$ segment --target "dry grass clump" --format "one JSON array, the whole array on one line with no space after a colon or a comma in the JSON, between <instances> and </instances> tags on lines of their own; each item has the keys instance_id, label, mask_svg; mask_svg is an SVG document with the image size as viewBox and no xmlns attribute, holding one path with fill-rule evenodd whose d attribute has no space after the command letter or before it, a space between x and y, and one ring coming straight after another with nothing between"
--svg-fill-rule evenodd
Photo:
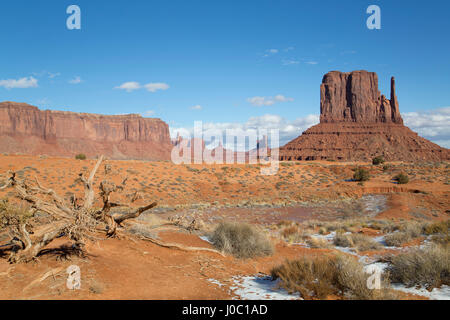
<instances>
[{"instance_id":1,"label":"dry grass clump","mask_svg":"<svg viewBox=\"0 0 450 320\"><path fill-rule=\"evenodd\" d=\"M263 256L272 255L274 251L274 246L268 237L262 232L253 226L245 223L225 222L221 222L213 232L210 239L216 248L222 251L233 255L238 258L251 258L259 256Z\"/></svg>"},{"instance_id":2,"label":"dry grass clump","mask_svg":"<svg viewBox=\"0 0 450 320\"><path fill-rule=\"evenodd\" d=\"M7 199L3 199L5 200L0 200L0 230L1 230L9 226L15 225L19 225L24 223L33 216L33 212L28 208L21 206L10 204Z\"/></svg>"},{"instance_id":3,"label":"dry grass clump","mask_svg":"<svg viewBox=\"0 0 450 320\"><path fill-rule=\"evenodd\" d=\"M346 255L323 255L319 256L304 256L299 259L291 261L287 261L283 264L272 269L271 274L274 279L280 279L280 286L285 289L290 293L299 292L303 298L307 299L316 298L323 299L331 295L340 295L352 299L389 299L393 298L386 289L372 290L367 287L367 280L369 275L364 272L363 265L354 258Z\"/></svg>"},{"instance_id":4,"label":"dry grass clump","mask_svg":"<svg viewBox=\"0 0 450 320\"><path fill-rule=\"evenodd\" d=\"M359 251L375 250L379 249L383 246L374 240L370 237L363 234L347 234L337 233L334 239L334 243L336 246L347 247L351 247L356 249Z\"/></svg>"},{"instance_id":5,"label":"dry grass clump","mask_svg":"<svg viewBox=\"0 0 450 320\"><path fill-rule=\"evenodd\" d=\"M422 230L423 228L421 224L414 222L409 222L399 227L401 229L397 232L392 233L385 236L385 241L386 245L391 246L400 246L422 235Z\"/></svg>"},{"instance_id":6,"label":"dry grass clump","mask_svg":"<svg viewBox=\"0 0 450 320\"><path fill-rule=\"evenodd\" d=\"M414 249L405 253L400 253L399 255L392 257L391 264L388 269L392 280L394 282L402 283L409 287L419 285L426 287L428 290L443 285L450 285L450 251L446 247L434 244L434 245L424 248Z\"/></svg>"},{"instance_id":7,"label":"dry grass clump","mask_svg":"<svg viewBox=\"0 0 450 320\"><path fill-rule=\"evenodd\" d=\"M294 224L282 229L280 233L282 239L286 241L291 243L302 242L310 235L309 231L302 228L295 224Z\"/></svg>"},{"instance_id":8,"label":"dry grass clump","mask_svg":"<svg viewBox=\"0 0 450 320\"><path fill-rule=\"evenodd\" d=\"M423 230L424 234L428 235L441 234L447 234L448 236L448 231L450 227L450 219L446 221L437 222L428 224L423 227Z\"/></svg>"},{"instance_id":9,"label":"dry grass clump","mask_svg":"<svg viewBox=\"0 0 450 320\"><path fill-rule=\"evenodd\" d=\"M323 238L316 237L312 237L307 240L307 244L312 248L331 248L332 246L330 242L327 239Z\"/></svg>"}]
</instances>

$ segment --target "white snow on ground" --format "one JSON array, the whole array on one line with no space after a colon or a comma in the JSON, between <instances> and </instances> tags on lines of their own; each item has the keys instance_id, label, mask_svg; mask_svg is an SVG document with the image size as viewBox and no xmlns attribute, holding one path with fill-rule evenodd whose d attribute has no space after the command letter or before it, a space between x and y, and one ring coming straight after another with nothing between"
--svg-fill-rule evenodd
<instances>
[{"instance_id":1,"label":"white snow on ground","mask_svg":"<svg viewBox=\"0 0 450 320\"><path fill-rule=\"evenodd\" d=\"M199 236L200 239L209 243L212 244L212 242L209 238L208 236Z\"/></svg>"},{"instance_id":2,"label":"white snow on ground","mask_svg":"<svg viewBox=\"0 0 450 320\"><path fill-rule=\"evenodd\" d=\"M392 284L393 289L408 293L426 297L432 300L450 300L450 286L448 286L444 285L439 288L435 288L430 292L424 288L419 288L419 289L412 287L413 288L408 288L405 286L401 284Z\"/></svg>"},{"instance_id":3,"label":"white snow on ground","mask_svg":"<svg viewBox=\"0 0 450 320\"><path fill-rule=\"evenodd\" d=\"M371 194L362 196L361 201L362 201L364 205L364 209L365 213L374 216L381 212L385 211L387 208L387 197L383 195L369 195Z\"/></svg>"},{"instance_id":4,"label":"white snow on ground","mask_svg":"<svg viewBox=\"0 0 450 320\"><path fill-rule=\"evenodd\" d=\"M234 286L230 287L234 294L238 295L242 300L298 300L298 299L302 300L298 293L294 294L290 294L285 290L281 288L278 288L279 280L273 281L270 276L262 275L255 276L236 276L232 278L233 280Z\"/></svg>"},{"instance_id":5,"label":"white snow on ground","mask_svg":"<svg viewBox=\"0 0 450 320\"><path fill-rule=\"evenodd\" d=\"M224 286L224 284L220 283L218 280L210 278L211 279L208 279L206 280L220 287Z\"/></svg>"}]
</instances>

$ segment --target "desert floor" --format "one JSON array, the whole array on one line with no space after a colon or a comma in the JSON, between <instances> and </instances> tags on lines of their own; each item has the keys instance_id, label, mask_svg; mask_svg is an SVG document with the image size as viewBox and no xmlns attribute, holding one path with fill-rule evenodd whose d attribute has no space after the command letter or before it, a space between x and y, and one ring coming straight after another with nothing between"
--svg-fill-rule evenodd
<instances>
[{"instance_id":1,"label":"desert floor","mask_svg":"<svg viewBox=\"0 0 450 320\"><path fill-rule=\"evenodd\" d=\"M68 239L61 238L51 243L49 250L33 263L10 265L5 258L0 257L0 299L171 299L294 298L297 296L279 292L265 280L271 269L287 259L337 250L333 247L315 248L304 244L285 230L293 226L298 229L308 224L310 231L327 240L332 231L319 232L320 222L333 223L367 219L392 221L398 223L411 220L425 222L444 221L450 218L450 165L446 163L389 163L377 166L367 163L311 162L281 162L277 175L269 176L260 175L260 165L176 165L169 162L121 161L106 160L112 171L107 174L102 165L95 178L96 187L105 178L119 184L127 177L127 191L116 200L122 202L133 202L133 207L156 201L158 206L125 224L132 233L109 239L88 242L86 257L72 256L63 249ZM223 220L245 222L256 225L269 234L275 245L275 252L273 256L248 259L241 259L204 251L187 251L162 247L139 238L139 234L147 233L162 241L194 247L214 248L207 240L210 233L219 222ZM72 196L83 199L83 186L74 182L80 172L88 173L97 161L45 157L0 155L0 185L8 170L16 171L19 178L34 179L67 199ZM81 290L69 290L66 286L66 267L77 264L81 270ZM355 223L351 232L365 234L377 239L383 239L383 231ZM364 167L371 172L371 180L361 184L351 180L355 167ZM397 251L388 247L367 252L353 251L358 257L375 258ZM154 228L174 219L187 222L195 220L197 228L189 231L168 225ZM400 186L391 179L401 171L409 175L410 183ZM424 299L427 295L399 292L401 299ZM14 189L0 190L0 199L14 199ZM417 246L427 240L423 237L419 237L401 247ZM327 297L338 300L343 297Z\"/></svg>"}]
</instances>

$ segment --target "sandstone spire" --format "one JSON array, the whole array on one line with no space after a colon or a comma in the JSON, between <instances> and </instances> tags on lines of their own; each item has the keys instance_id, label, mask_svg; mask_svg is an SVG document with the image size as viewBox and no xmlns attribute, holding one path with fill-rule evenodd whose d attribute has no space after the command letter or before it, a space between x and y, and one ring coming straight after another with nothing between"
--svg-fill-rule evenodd
<instances>
[{"instance_id":1,"label":"sandstone spire","mask_svg":"<svg viewBox=\"0 0 450 320\"><path fill-rule=\"evenodd\" d=\"M391 100L386 99L378 90L378 77L376 73L362 70L346 73L335 71L331 71L324 76L321 86L321 115L320 119L322 123L351 122L369 123L388 122L403 124L399 111L398 102L395 93L395 79L391 78Z\"/></svg>"},{"instance_id":2,"label":"sandstone spire","mask_svg":"<svg viewBox=\"0 0 450 320\"><path fill-rule=\"evenodd\" d=\"M373 157L381 155L388 161L435 161L450 160L450 150L441 147L421 137L403 125L395 89L395 78L391 77L391 95L389 100L378 91L378 77L376 73L364 71L355 71L348 73L333 71L324 75L320 89L321 94L320 105L320 124L310 128L297 138L280 148L280 160L329 160L352 161L370 161Z\"/></svg>"}]
</instances>

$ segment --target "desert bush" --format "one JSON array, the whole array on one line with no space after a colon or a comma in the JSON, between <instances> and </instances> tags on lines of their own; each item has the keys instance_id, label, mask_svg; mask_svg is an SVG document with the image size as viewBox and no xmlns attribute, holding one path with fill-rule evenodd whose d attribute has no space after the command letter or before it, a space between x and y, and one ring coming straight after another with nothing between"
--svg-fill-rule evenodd
<instances>
[{"instance_id":1,"label":"desert bush","mask_svg":"<svg viewBox=\"0 0 450 320\"><path fill-rule=\"evenodd\" d=\"M443 221L439 222L431 223L424 226L423 231L426 235L439 234L439 233L444 234L448 234L448 230L450 227L450 220L446 220L448 221Z\"/></svg>"},{"instance_id":2,"label":"desert bush","mask_svg":"<svg viewBox=\"0 0 450 320\"><path fill-rule=\"evenodd\" d=\"M2 199L4 200L0 200L0 230L1 230L10 226L16 226L20 225L24 223L34 215L29 209L29 208L12 204L6 199Z\"/></svg>"},{"instance_id":3,"label":"desert bush","mask_svg":"<svg viewBox=\"0 0 450 320\"><path fill-rule=\"evenodd\" d=\"M85 154L81 153L79 155L78 153L75 157L75 159L80 160L86 160L87 158Z\"/></svg>"},{"instance_id":4,"label":"desert bush","mask_svg":"<svg viewBox=\"0 0 450 320\"><path fill-rule=\"evenodd\" d=\"M423 228L421 224L414 222L407 222L399 227L399 231L389 234L385 236L385 241L386 245L391 246L400 246L422 235L422 230Z\"/></svg>"},{"instance_id":5,"label":"desert bush","mask_svg":"<svg viewBox=\"0 0 450 320\"><path fill-rule=\"evenodd\" d=\"M409 178L406 174L402 173L401 173L397 175L392 179L396 181L397 181L398 184L407 184L409 182Z\"/></svg>"},{"instance_id":6,"label":"desert bush","mask_svg":"<svg viewBox=\"0 0 450 320\"><path fill-rule=\"evenodd\" d=\"M354 181L359 181L359 182L363 181L367 181L370 179L370 175L368 170L361 168L357 168L354 173L353 178Z\"/></svg>"},{"instance_id":7,"label":"desert bush","mask_svg":"<svg viewBox=\"0 0 450 320\"><path fill-rule=\"evenodd\" d=\"M251 225L242 223L221 222L212 233L211 240L214 246L218 249L231 254L239 258L250 258L260 256L272 255L274 251L274 246L265 234Z\"/></svg>"},{"instance_id":8,"label":"desert bush","mask_svg":"<svg viewBox=\"0 0 450 320\"><path fill-rule=\"evenodd\" d=\"M331 243L326 239L318 237L312 237L307 240L307 244L312 248L329 248L331 247Z\"/></svg>"},{"instance_id":9,"label":"desert bush","mask_svg":"<svg viewBox=\"0 0 450 320\"><path fill-rule=\"evenodd\" d=\"M428 289L439 287L442 285L450 285L450 251L446 247L434 244L424 248L417 248L407 252L398 254L399 255L392 257L391 264L388 268L392 281L395 282L402 283L409 287L419 285L424 286Z\"/></svg>"},{"instance_id":10,"label":"desert bush","mask_svg":"<svg viewBox=\"0 0 450 320\"><path fill-rule=\"evenodd\" d=\"M353 247L359 251L363 251L380 249L381 245L370 237L363 234L347 234L337 233L334 238L334 243L336 246L347 247Z\"/></svg>"},{"instance_id":11,"label":"desert bush","mask_svg":"<svg viewBox=\"0 0 450 320\"><path fill-rule=\"evenodd\" d=\"M373 166L374 165L376 165L383 164L385 161L383 156L378 156L372 159Z\"/></svg>"},{"instance_id":12,"label":"desert bush","mask_svg":"<svg viewBox=\"0 0 450 320\"><path fill-rule=\"evenodd\" d=\"M301 228L295 224L285 228L281 230L281 235L283 239L289 242L296 242L303 241L308 235L309 237L309 233L308 231Z\"/></svg>"},{"instance_id":13,"label":"desert bush","mask_svg":"<svg viewBox=\"0 0 450 320\"><path fill-rule=\"evenodd\" d=\"M394 246L398 247L411 240L411 238L409 234L405 232L396 232L386 235L384 239L387 246Z\"/></svg>"},{"instance_id":14,"label":"desert bush","mask_svg":"<svg viewBox=\"0 0 450 320\"><path fill-rule=\"evenodd\" d=\"M323 255L319 256L304 256L296 260L287 261L283 264L272 269L271 274L273 279L280 279L280 286L285 289L290 293L299 292L303 298L316 298L323 299L330 295L343 295L348 298L359 299L377 299L390 298L385 289L377 290L370 290L367 286L367 280L369 275L364 272L363 265L354 258L346 255Z\"/></svg>"}]
</instances>

